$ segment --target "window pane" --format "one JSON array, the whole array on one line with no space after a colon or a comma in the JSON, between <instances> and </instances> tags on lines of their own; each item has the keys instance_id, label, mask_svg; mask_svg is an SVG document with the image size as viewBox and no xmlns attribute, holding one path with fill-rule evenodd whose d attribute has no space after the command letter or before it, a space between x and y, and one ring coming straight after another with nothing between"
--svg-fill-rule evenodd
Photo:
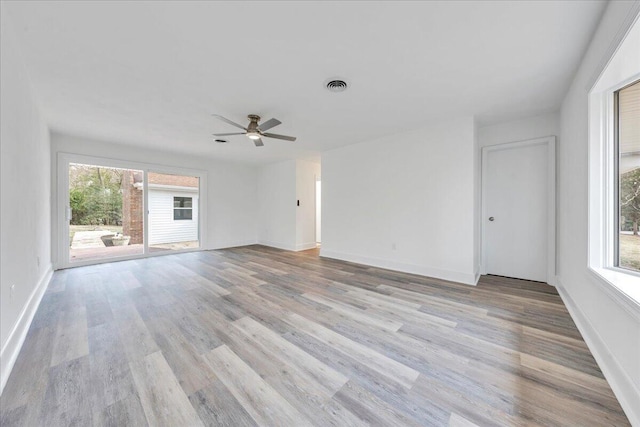
<instances>
[{"instance_id":1,"label":"window pane","mask_svg":"<svg viewBox=\"0 0 640 427\"><path fill-rule=\"evenodd\" d=\"M153 172L149 172L148 176L149 224L149 248L150 252L199 248L199 225L198 216L199 190L199 178L195 176L167 174Z\"/></svg>"},{"instance_id":2,"label":"window pane","mask_svg":"<svg viewBox=\"0 0 640 427\"><path fill-rule=\"evenodd\" d=\"M183 207L191 208L192 206L192 198L190 197L174 197L174 208L178 208Z\"/></svg>"},{"instance_id":3,"label":"window pane","mask_svg":"<svg viewBox=\"0 0 640 427\"><path fill-rule=\"evenodd\" d=\"M69 168L69 201L72 214L69 223L69 259L70 263L100 260L110 258L144 254L144 220L143 210L144 202L143 187L144 175L143 171L83 164L70 163Z\"/></svg>"},{"instance_id":4,"label":"window pane","mask_svg":"<svg viewBox=\"0 0 640 427\"><path fill-rule=\"evenodd\" d=\"M189 209L178 208L174 209L174 220L192 220L192 209Z\"/></svg>"},{"instance_id":5,"label":"window pane","mask_svg":"<svg viewBox=\"0 0 640 427\"><path fill-rule=\"evenodd\" d=\"M640 222L640 81L623 89L618 92L618 108L619 192L620 233L619 238L619 267L640 271L640 234L638 230Z\"/></svg>"}]
</instances>

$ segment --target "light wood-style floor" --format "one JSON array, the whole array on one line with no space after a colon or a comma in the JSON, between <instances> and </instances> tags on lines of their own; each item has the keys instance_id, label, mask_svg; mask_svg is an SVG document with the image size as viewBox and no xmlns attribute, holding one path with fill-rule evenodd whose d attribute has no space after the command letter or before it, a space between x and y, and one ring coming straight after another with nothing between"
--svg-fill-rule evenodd
<instances>
[{"instance_id":1,"label":"light wood-style floor","mask_svg":"<svg viewBox=\"0 0 640 427\"><path fill-rule=\"evenodd\" d=\"M206 425L249 426L259 425L290 426L316 425L457 426L526 425L623 426L629 423L555 290L544 284L487 276L475 287L320 258L315 251L293 253L257 246L175 255L57 271L36 315L23 348L1 398L1 426L133 425L184 426Z\"/></svg>"}]
</instances>

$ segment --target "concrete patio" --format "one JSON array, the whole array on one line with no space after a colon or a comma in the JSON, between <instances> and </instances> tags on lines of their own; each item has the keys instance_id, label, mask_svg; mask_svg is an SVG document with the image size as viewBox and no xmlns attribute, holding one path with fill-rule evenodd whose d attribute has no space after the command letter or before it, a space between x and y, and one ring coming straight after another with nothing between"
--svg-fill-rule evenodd
<instances>
[{"instance_id":1,"label":"concrete patio","mask_svg":"<svg viewBox=\"0 0 640 427\"><path fill-rule=\"evenodd\" d=\"M144 244L132 244L125 246L105 246L100 237L105 235L114 234L114 232L109 230L90 230L88 231L77 231L74 233L70 248L69 257L71 263L95 259L113 258L130 256L135 255L140 255L144 253ZM199 241L191 241L187 242L180 242L149 246L149 252L158 252L171 250L194 249L199 247Z\"/></svg>"}]
</instances>

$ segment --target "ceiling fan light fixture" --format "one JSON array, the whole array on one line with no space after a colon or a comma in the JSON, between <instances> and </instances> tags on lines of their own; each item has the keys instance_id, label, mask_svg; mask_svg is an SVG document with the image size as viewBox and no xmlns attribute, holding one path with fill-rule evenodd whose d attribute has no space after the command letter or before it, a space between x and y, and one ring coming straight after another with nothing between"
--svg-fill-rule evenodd
<instances>
[{"instance_id":1,"label":"ceiling fan light fixture","mask_svg":"<svg viewBox=\"0 0 640 427\"><path fill-rule=\"evenodd\" d=\"M219 137L241 135L245 135L253 141L257 148L264 146L262 139L263 137L267 138L283 140L292 142L296 141L296 137L266 132L268 130L283 123L278 120L279 119L272 118L260 124L260 116L253 114L247 115L250 122L247 127L245 127L222 116L215 114L213 116L226 123L243 130L245 132L223 133L218 133L212 134L216 137ZM225 140L216 140L216 142L228 142Z\"/></svg>"}]
</instances>

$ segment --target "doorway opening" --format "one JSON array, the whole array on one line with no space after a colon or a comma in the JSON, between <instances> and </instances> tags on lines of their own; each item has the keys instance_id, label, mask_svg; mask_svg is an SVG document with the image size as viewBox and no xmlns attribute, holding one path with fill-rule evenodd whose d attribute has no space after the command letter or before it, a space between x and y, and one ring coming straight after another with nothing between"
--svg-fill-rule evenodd
<instances>
[{"instance_id":1,"label":"doorway opening","mask_svg":"<svg viewBox=\"0 0 640 427\"><path fill-rule=\"evenodd\" d=\"M315 238L318 248L321 244L321 181L319 177L316 177L315 190L315 203L316 207L315 216Z\"/></svg>"}]
</instances>

